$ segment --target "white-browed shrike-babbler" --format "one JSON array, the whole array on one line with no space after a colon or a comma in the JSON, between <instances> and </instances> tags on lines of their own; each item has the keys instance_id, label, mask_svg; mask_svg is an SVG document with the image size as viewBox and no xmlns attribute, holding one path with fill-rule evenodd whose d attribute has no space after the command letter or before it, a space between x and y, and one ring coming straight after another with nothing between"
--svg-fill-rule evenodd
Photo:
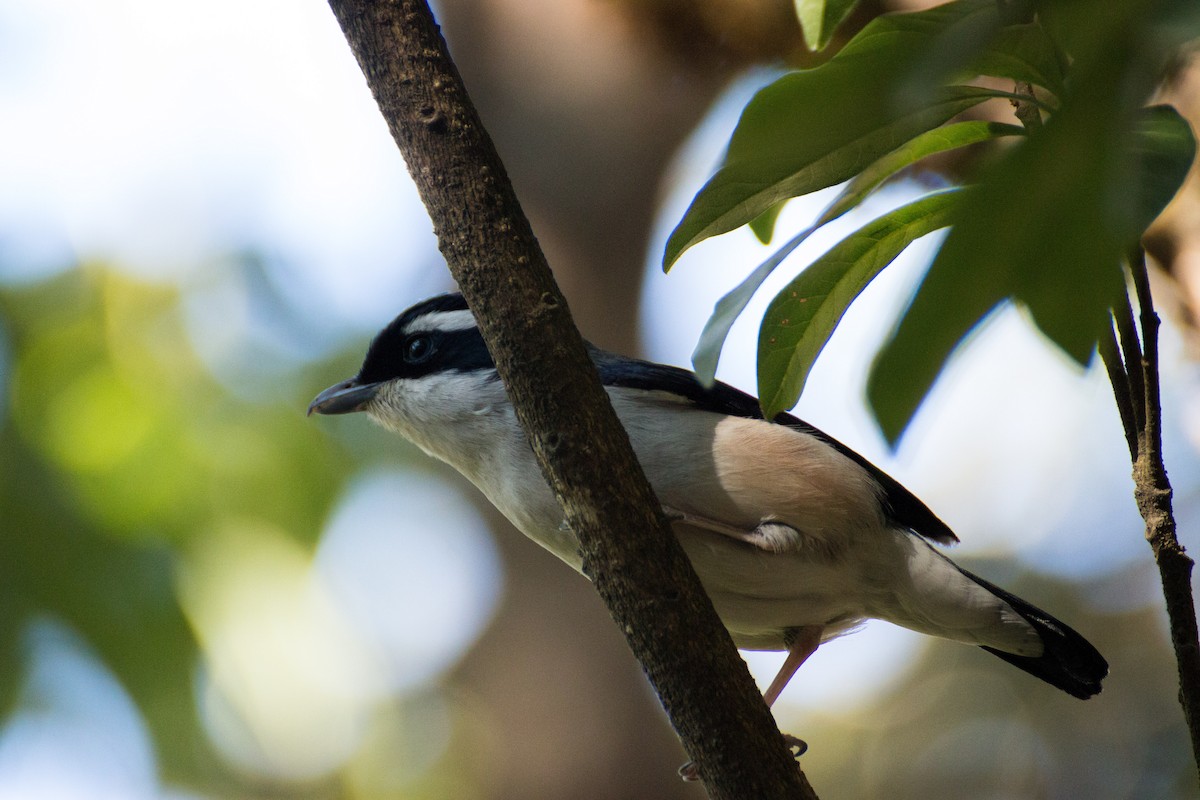
<instances>
[{"instance_id":1,"label":"white-browed shrike-babbler","mask_svg":"<svg viewBox=\"0 0 1200 800\"><path fill-rule=\"evenodd\" d=\"M1099 693L1108 663L1080 634L1045 612L957 566L931 545L957 542L955 534L913 494L848 447L790 414L764 420L757 399L720 382L706 388L687 370L635 360L590 347L590 353L645 472L697 574L738 648L787 651L785 663L764 695L770 705L802 663L822 643L874 618L930 635L978 646L1077 698ZM373 339L358 375L323 392L309 406L309 413L338 414L360 411L466 475L516 527L578 571L582 565L577 542L539 468L467 305L458 293L430 298L402 313Z\"/></svg>"}]
</instances>

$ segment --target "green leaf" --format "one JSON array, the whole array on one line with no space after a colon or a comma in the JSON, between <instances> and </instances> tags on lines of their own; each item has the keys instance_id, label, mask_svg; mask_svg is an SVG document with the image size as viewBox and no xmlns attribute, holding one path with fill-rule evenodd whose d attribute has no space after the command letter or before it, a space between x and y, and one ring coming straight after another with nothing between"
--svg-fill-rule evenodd
<instances>
[{"instance_id":1,"label":"green leaf","mask_svg":"<svg viewBox=\"0 0 1200 800\"><path fill-rule=\"evenodd\" d=\"M836 29L846 18L857 4L857 0L795 0L796 13L801 25L806 45L812 51L818 51L826 47Z\"/></svg>"},{"instance_id":2,"label":"green leaf","mask_svg":"<svg viewBox=\"0 0 1200 800\"><path fill-rule=\"evenodd\" d=\"M852 177L883 155L984 100L1005 94L988 90L964 87L946 87L929 105L890 119L884 124L872 123L868 130L851 130L847 122L846 138L817 153L809 153L812 138L797 142L794 151L805 151L798 159L764 147L761 158L747 158L723 167L702 189L669 239L664 259L664 268L668 269L684 250L703 240L732 230L749 222L780 201L834 185Z\"/></svg>"},{"instance_id":3,"label":"green leaf","mask_svg":"<svg viewBox=\"0 0 1200 800\"><path fill-rule=\"evenodd\" d=\"M761 285L786 258L819 227L839 217L857 205L887 178L927 156L976 143L1013 135L1024 135L1024 129L1018 126L980 121L968 121L940 127L919 136L878 160L852 180L814 224L797 234L765 261L734 289L719 300L700 337L692 358L694 369L701 381L709 386L713 382L721 351L732 327ZM761 217L751 223L751 227L760 222Z\"/></svg>"},{"instance_id":4,"label":"green leaf","mask_svg":"<svg viewBox=\"0 0 1200 800\"><path fill-rule=\"evenodd\" d=\"M664 269L669 269L683 251L706 238L724 233L752 221L777 202L848 180L881 156L982 101L1006 94L972 87L944 87L923 96L896 98L893 91L905 68L936 44L942 31L975 15L995 15L995 3L962 0L922 12L881 17L873 21L830 61L814 69L789 73L758 92L746 107L731 139L724 164L700 191L670 238L664 255Z\"/></svg>"},{"instance_id":5,"label":"green leaf","mask_svg":"<svg viewBox=\"0 0 1200 800\"><path fill-rule=\"evenodd\" d=\"M981 74L1026 82L1042 87L1060 98L1065 95L1064 76L1057 50L1040 24L1032 24L1008 26L1000 29L991 43L972 65Z\"/></svg>"},{"instance_id":6,"label":"green leaf","mask_svg":"<svg viewBox=\"0 0 1200 800\"><path fill-rule=\"evenodd\" d=\"M878 160L852 180L814 224L796 235L757 268L738 286L719 300L700 337L692 358L696 374L707 386L713 382L721 351L732 327L761 285L786 258L819 227L839 217L857 205L887 178L927 156L972 144L1008 136L1024 134L1024 129L1018 126L980 121L967 121L936 128L919 136ZM772 224L779 209L777 205L749 224L753 228L770 215Z\"/></svg>"},{"instance_id":7,"label":"green leaf","mask_svg":"<svg viewBox=\"0 0 1200 800\"><path fill-rule=\"evenodd\" d=\"M1008 136L1024 135L1025 131L1019 126L983 121L966 121L941 126L920 135L874 162L854 178L822 214L817 223L823 225L837 218L857 205L885 181L902 170L931 155Z\"/></svg>"},{"instance_id":8,"label":"green leaf","mask_svg":"<svg viewBox=\"0 0 1200 800\"><path fill-rule=\"evenodd\" d=\"M786 201L782 201L771 206L754 219L748 223L751 230L758 240L763 244L769 244L772 239L775 225Z\"/></svg>"},{"instance_id":9,"label":"green leaf","mask_svg":"<svg viewBox=\"0 0 1200 800\"><path fill-rule=\"evenodd\" d=\"M1143 109L1134 123L1131 150L1136 160L1135 165L1139 176L1135 207L1132 211L1134 229L1140 232L1148 228L1179 190L1195 158L1196 142L1188 122L1171 106L1161 105Z\"/></svg>"},{"instance_id":10,"label":"green leaf","mask_svg":"<svg viewBox=\"0 0 1200 800\"><path fill-rule=\"evenodd\" d=\"M904 84L913 94L920 96L942 83L969 81L980 75L1008 78L1041 86L1061 98L1064 93L1064 74L1059 52L1044 27L1037 23L1004 25L997 15L978 14L961 20L939 38L937 46L922 54L909 68Z\"/></svg>"},{"instance_id":11,"label":"green leaf","mask_svg":"<svg viewBox=\"0 0 1200 800\"><path fill-rule=\"evenodd\" d=\"M896 442L952 352L974 326L1000 304L1011 299L1026 309L1039 329L1075 361L1087 365L1100 335L1109 324L1109 307L1125 288L1119 263L1126 248L1137 241L1146 225L1174 192L1194 151L1185 124L1172 112L1157 108L1129 117L1121 103L1129 101L1110 91L1111 83L1097 82L1029 139L996 163L984 182L959 205L954 226L901 321L876 358L868 382L868 398L887 439Z\"/></svg>"},{"instance_id":12,"label":"green leaf","mask_svg":"<svg viewBox=\"0 0 1200 800\"><path fill-rule=\"evenodd\" d=\"M711 386L715 380L715 374L720 355L731 328L762 284L770 275L819 225L813 225L796 235L757 268L733 290L721 298L717 303L699 338L698 344L692 355L694 371L704 385Z\"/></svg>"},{"instance_id":13,"label":"green leaf","mask_svg":"<svg viewBox=\"0 0 1200 800\"><path fill-rule=\"evenodd\" d=\"M955 189L928 195L879 217L842 240L797 276L770 304L760 330L758 358L759 395L765 417L769 419L794 405L798 400L812 366L850 305L866 286L912 242L949 224L951 213L964 191Z\"/></svg>"}]
</instances>

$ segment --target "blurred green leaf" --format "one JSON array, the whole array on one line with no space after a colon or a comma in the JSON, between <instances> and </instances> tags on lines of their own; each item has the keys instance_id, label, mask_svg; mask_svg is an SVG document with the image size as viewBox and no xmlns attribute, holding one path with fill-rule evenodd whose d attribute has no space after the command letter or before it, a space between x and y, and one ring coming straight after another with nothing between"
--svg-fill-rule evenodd
<instances>
[{"instance_id":1,"label":"blurred green leaf","mask_svg":"<svg viewBox=\"0 0 1200 800\"><path fill-rule=\"evenodd\" d=\"M702 188L667 242L663 267L668 270L684 250L705 239L749 223L778 202L847 180L883 155L980 102L1006 93L961 86L943 87L924 97L893 97L893 89L907 66L929 50L946 29L971 17L995 15L995 4L975 0L953 3L917 13L885 16L873 21L827 63L811 70L789 73L758 92L745 109L732 137L724 164Z\"/></svg>"},{"instance_id":2,"label":"blurred green leaf","mask_svg":"<svg viewBox=\"0 0 1200 800\"><path fill-rule=\"evenodd\" d=\"M972 69L984 75L1007 78L1040 86L1061 98L1065 93L1063 69L1058 52L1042 26L1036 22L1022 25L1013 25L1000 28L991 42L972 63Z\"/></svg>"},{"instance_id":3,"label":"blurred green leaf","mask_svg":"<svg viewBox=\"0 0 1200 800\"><path fill-rule=\"evenodd\" d=\"M1149 227L1176 194L1183 183L1196 155L1196 140L1188 122L1172 106L1160 105L1143 109L1134 122L1131 150L1135 158L1138 178L1134 183L1139 189L1132 212L1132 228L1140 233Z\"/></svg>"},{"instance_id":4,"label":"blurred green leaf","mask_svg":"<svg viewBox=\"0 0 1200 800\"><path fill-rule=\"evenodd\" d=\"M758 356L758 389L764 415L768 420L796 404L813 364L850 305L866 286L912 242L949 224L951 213L963 190L948 190L926 196L877 218L844 239L815 261L781 291L769 306L760 330Z\"/></svg>"},{"instance_id":5,"label":"blurred green leaf","mask_svg":"<svg viewBox=\"0 0 1200 800\"><path fill-rule=\"evenodd\" d=\"M974 120L943 125L920 135L880 158L853 178L818 219L817 225L823 225L837 218L859 204L887 179L928 156L979 143L1009 136L1024 135L1024 128L1001 123Z\"/></svg>"},{"instance_id":6,"label":"blurred green leaf","mask_svg":"<svg viewBox=\"0 0 1200 800\"><path fill-rule=\"evenodd\" d=\"M836 29L846 18L857 4L858 0L795 0L795 6L807 47L814 52L823 49L829 42Z\"/></svg>"},{"instance_id":7,"label":"blurred green leaf","mask_svg":"<svg viewBox=\"0 0 1200 800\"><path fill-rule=\"evenodd\" d=\"M1041 130L998 162L955 212L955 224L910 306L875 360L868 383L868 398L887 439L896 442L952 352L972 328L998 305L1009 298L1026 308L1041 331L1079 364L1089 363L1099 336L1109 324L1109 307L1125 288L1119 260L1178 187L1195 151L1189 130L1171 111L1147 109L1127 124L1119 95L1098 87L1052 117Z\"/></svg>"},{"instance_id":8,"label":"blurred green leaf","mask_svg":"<svg viewBox=\"0 0 1200 800\"><path fill-rule=\"evenodd\" d=\"M1123 91L1126 78L1152 82L1160 76L1161 68L1177 48L1200 35L1200 5L1191 0L1126 0L1104 4L1103 13L1098 13L1098 5L1090 0L1038 0L1037 5L1038 17L1051 39L1069 56L1072 83L1088 82L1094 73L1105 72L1118 81L1109 85L1110 91Z\"/></svg>"}]
</instances>

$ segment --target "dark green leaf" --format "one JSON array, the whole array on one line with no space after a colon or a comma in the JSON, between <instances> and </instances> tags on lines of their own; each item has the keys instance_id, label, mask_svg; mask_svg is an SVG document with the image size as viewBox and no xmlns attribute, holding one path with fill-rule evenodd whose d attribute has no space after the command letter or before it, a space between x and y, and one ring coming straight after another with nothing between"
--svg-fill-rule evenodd
<instances>
[{"instance_id":1,"label":"dark green leaf","mask_svg":"<svg viewBox=\"0 0 1200 800\"><path fill-rule=\"evenodd\" d=\"M1196 142L1188 122L1172 107L1161 105L1144 109L1134 122L1131 150L1135 157L1135 168L1138 173L1136 205L1132 210L1133 228L1139 233L1147 228L1162 211L1179 190L1194 160L1196 153Z\"/></svg>"},{"instance_id":2,"label":"dark green leaf","mask_svg":"<svg viewBox=\"0 0 1200 800\"><path fill-rule=\"evenodd\" d=\"M869 166L854 178L822 214L817 225L827 224L857 205L883 182L902 170L931 155L998 138L1024 134L1024 129L1018 126L982 121L965 121L935 128L914 138Z\"/></svg>"},{"instance_id":3,"label":"dark green leaf","mask_svg":"<svg viewBox=\"0 0 1200 800\"><path fill-rule=\"evenodd\" d=\"M982 74L1031 83L1044 88L1060 98L1064 96L1064 77L1057 50L1039 23L1003 27L998 30L992 42L974 62L971 68Z\"/></svg>"},{"instance_id":4,"label":"dark green leaf","mask_svg":"<svg viewBox=\"0 0 1200 800\"><path fill-rule=\"evenodd\" d=\"M810 369L849 306L864 288L913 241L949 224L950 212L962 194L962 190L948 190L923 197L872 221L841 241L797 276L770 304L760 330L758 364L759 396L767 419L794 405L800 396Z\"/></svg>"},{"instance_id":5,"label":"dark green leaf","mask_svg":"<svg viewBox=\"0 0 1200 800\"><path fill-rule=\"evenodd\" d=\"M1131 20L1123 27L1106 23L1103 47L1075 32L1077 46L1087 55L1073 77L1072 94L1039 132L998 162L977 191L962 203L952 231L902 320L876 358L868 384L868 398L887 439L896 442L953 350L979 321L1000 303L1011 300L1026 308L1041 331L1079 364L1090 362L1098 338L1109 324L1108 308L1125 288L1119 261L1177 190L1195 156L1195 143L1187 124L1170 108L1138 109L1143 92L1149 91L1150 62L1131 72L1115 54L1133 52L1138 34ZM1077 5L1069 10L1083 19L1088 12Z\"/></svg>"},{"instance_id":6,"label":"dark green leaf","mask_svg":"<svg viewBox=\"0 0 1200 800\"><path fill-rule=\"evenodd\" d=\"M905 68L935 45L942 31L971 17L995 15L995 3L973 0L953 3L918 13L880 17L871 23L828 63L811 70L789 73L760 91L748 104L731 139L724 165L701 190L668 240L663 266L668 269L683 251L706 238L724 233L750 222L779 201L830 186L850 178L883 155L983 100L1003 94L970 87L944 87L926 95L897 97L893 91Z\"/></svg>"},{"instance_id":7,"label":"dark green leaf","mask_svg":"<svg viewBox=\"0 0 1200 800\"><path fill-rule=\"evenodd\" d=\"M952 351L979 321L1008 298L1027 308L1038 327L1078 363L1087 364L1108 321L1108 308L1125 287L1119 265L1122 251L1139 232L1127 197L1137 195L1137 186L1129 186L1131 151L1121 149L1119 100L1101 86L1051 118L1039 132L994 164L985 181L958 206L954 227L901 321L875 360L868 383L868 398L885 435L893 444L899 438Z\"/></svg>"},{"instance_id":8,"label":"dark green leaf","mask_svg":"<svg viewBox=\"0 0 1200 800\"><path fill-rule=\"evenodd\" d=\"M947 87L927 106L893 118L868 130L850 131L847 124L847 138L818 153L809 152L812 140L798 141L792 151L804 150L803 158L784 161L782 152L763 147L761 158L746 158L723 167L702 189L669 239L664 259L664 268L669 268L683 251L706 238L728 232L749 222L779 201L821 189L849 179L883 155L984 100L1004 94L988 90L963 87Z\"/></svg>"},{"instance_id":9,"label":"dark green leaf","mask_svg":"<svg viewBox=\"0 0 1200 800\"><path fill-rule=\"evenodd\" d=\"M835 30L845 19L857 4L857 0L795 0L797 15L801 25L806 45L811 51L819 51L828 44Z\"/></svg>"}]
</instances>

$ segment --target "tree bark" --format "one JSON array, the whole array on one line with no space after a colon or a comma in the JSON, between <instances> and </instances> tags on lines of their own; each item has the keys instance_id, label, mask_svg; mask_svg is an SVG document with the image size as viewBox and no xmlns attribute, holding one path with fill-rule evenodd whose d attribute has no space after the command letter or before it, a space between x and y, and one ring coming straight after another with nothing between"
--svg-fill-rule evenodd
<instances>
[{"instance_id":1,"label":"tree bark","mask_svg":"<svg viewBox=\"0 0 1200 800\"><path fill-rule=\"evenodd\" d=\"M1153 305L1144 253L1139 247L1130 254L1129 267L1139 312L1137 322L1128 295L1113 310L1114 332L1101 341L1099 350L1110 378L1133 463L1134 496L1145 525L1145 534L1158 567L1178 672L1180 702L1190 738L1194 762L1200 770L1200 638L1191 583L1193 562L1178 539L1172 505L1172 490L1163 460L1158 357L1158 337L1159 319ZM1136 332L1140 321L1141 341Z\"/></svg>"},{"instance_id":2,"label":"tree bark","mask_svg":"<svg viewBox=\"0 0 1200 800\"><path fill-rule=\"evenodd\" d=\"M1154 309L1144 252L1140 248L1129 258L1138 305L1142 339L1141 358L1129 366L1131 385L1141 389L1142 427L1137 438L1138 452L1134 463L1135 499L1146 526L1146 537L1152 548L1160 576L1178 668L1179 698L1191 740L1194 761L1200 770L1200 638L1191 583L1193 563L1178 540L1172 506L1172 490L1163 460L1159 379L1158 340L1159 317ZM1140 380L1133 380L1134 374L1140 374Z\"/></svg>"},{"instance_id":3,"label":"tree bark","mask_svg":"<svg viewBox=\"0 0 1200 800\"><path fill-rule=\"evenodd\" d=\"M424 0L329 0L430 213L443 255L472 309L543 470L581 544L585 569L650 679L713 798L816 797L795 764L732 643L668 527L610 405L492 143L473 108Z\"/></svg>"}]
</instances>

